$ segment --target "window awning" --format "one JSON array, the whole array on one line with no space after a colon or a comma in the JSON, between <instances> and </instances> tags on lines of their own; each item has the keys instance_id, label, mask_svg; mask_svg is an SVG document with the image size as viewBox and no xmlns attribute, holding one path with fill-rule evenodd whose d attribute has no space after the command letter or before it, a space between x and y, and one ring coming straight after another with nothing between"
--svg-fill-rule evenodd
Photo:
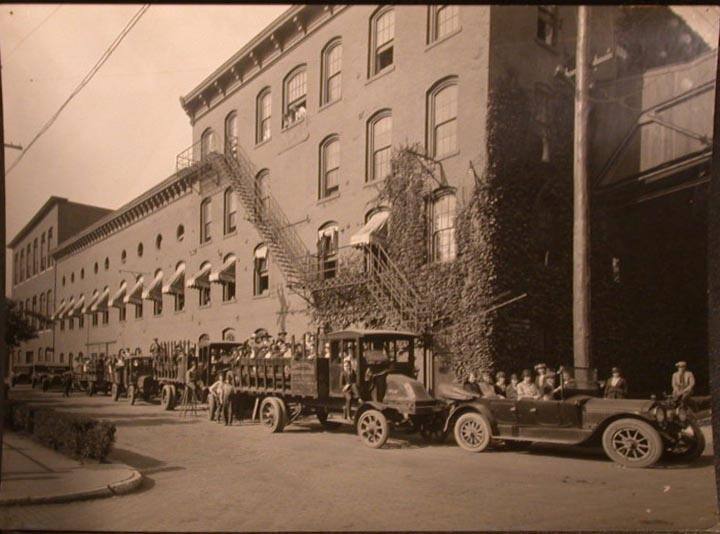
<instances>
[{"instance_id":1,"label":"window awning","mask_svg":"<svg viewBox=\"0 0 720 534\"><path fill-rule=\"evenodd\" d=\"M168 283L162 287L162 293L167 294L182 294L184 291L185 264L183 263L178 267Z\"/></svg>"},{"instance_id":2,"label":"window awning","mask_svg":"<svg viewBox=\"0 0 720 534\"><path fill-rule=\"evenodd\" d=\"M81 315L84 304L84 295L81 295L74 303L71 308L70 307L64 316L69 318Z\"/></svg>"},{"instance_id":3,"label":"window awning","mask_svg":"<svg viewBox=\"0 0 720 534\"><path fill-rule=\"evenodd\" d=\"M236 257L233 255L228 258L217 272L212 272L209 277L209 281L212 283L217 283L226 284L235 282L235 277Z\"/></svg>"},{"instance_id":4,"label":"window awning","mask_svg":"<svg viewBox=\"0 0 720 534\"><path fill-rule=\"evenodd\" d=\"M63 311L59 314L57 316L58 319L62 319L68 316L69 316L70 312L71 312L74 305L74 297L71 297L68 302L67 302Z\"/></svg>"},{"instance_id":5,"label":"window awning","mask_svg":"<svg viewBox=\"0 0 720 534\"><path fill-rule=\"evenodd\" d=\"M255 250L254 255L255 259L266 259L267 257L268 251L268 247L265 245L259 247Z\"/></svg>"},{"instance_id":6,"label":"window awning","mask_svg":"<svg viewBox=\"0 0 720 534\"><path fill-rule=\"evenodd\" d=\"M93 312L92 307L97 301L99 297L99 292L95 291L91 298L85 306L83 306L82 313L85 314L92 314Z\"/></svg>"},{"instance_id":7,"label":"window awning","mask_svg":"<svg viewBox=\"0 0 720 534\"><path fill-rule=\"evenodd\" d=\"M101 311L105 311L108 309L109 293L109 289L105 288L96 301L90 308L91 312Z\"/></svg>"},{"instance_id":8,"label":"window awning","mask_svg":"<svg viewBox=\"0 0 720 534\"><path fill-rule=\"evenodd\" d=\"M124 307L125 303L124 302L124 297L126 293L127 289L127 283L123 281L118 291L109 299L108 306L120 308Z\"/></svg>"},{"instance_id":9,"label":"window awning","mask_svg":"<svg viewBox=\"0 0 720 534\"><path fill-rule=\"evenodd\" d=\"M131 289L127 293L123 300L124 303L131 303L137 305L142 305L142 294L144 278L140 277Z\"/></svg>"},{"instance_id":10,"label":"window awning","mask_svg":"<svg viewBox=\"0 0 720 534\"><path fill-rule=\"evenodd\" d=\"M387 209L382 211L379 211L372 215L360 231L353 235L350 240L351 245L355 246L371 244L377 240L381 231L385 228L390 213Z\"/></svg>"},{"instance_id":11,"label":"window awning","mask_svg":"<svg viewBox=\"0 0 720 534\"><path fill-rule=\"evenodd\" d=\"M186 287L198 289L203 288L209 287L209 277L211 270L211 264L208 263L203 267L192 277L186 282Z\"/></svg>"},{"instance_id":12,"label":"window awning","mask_svg":"<svg viewBox=\"0 0 720 534\"><path fill-rule=\"evenodd\" d=\"M150 284L147 289L142 292L142 298L145 300L162 301L162 281L164 275L162 271L159 271L153 280Z\"/></svg>"},{"instance_id":13,"label":"window awning","mask_svg":"<svg viewBox=\"0 0 720 534\"><path fill-rule=\"evenodd\" d=\"M55 313L51 316L51 320L54 321L60 319L65 311L68 305L68 303L63 300L60 305L55 311Z\"/></svg>"}]
</instances>

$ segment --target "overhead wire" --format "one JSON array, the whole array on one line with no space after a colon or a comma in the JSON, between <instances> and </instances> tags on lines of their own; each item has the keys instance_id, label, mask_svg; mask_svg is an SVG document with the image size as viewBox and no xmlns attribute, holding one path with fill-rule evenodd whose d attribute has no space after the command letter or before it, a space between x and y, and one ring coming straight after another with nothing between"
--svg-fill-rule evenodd
<instances>
[{"instance_id":1,"label":"overhead wire","mask_svg":"<svg viewBox=\"0 0 720 534\"><path fill-rule=\"evenodd\" d=\"M136 12L123 29L103 53L99 59L59 108L41 128L17 158L6 171L6 177L15 168L35 143L54 123L65 108L72 100L92 79L117 48L127 35L142 17L149 8L151 4L145 4Z\"/></svg>"}]
</instances>

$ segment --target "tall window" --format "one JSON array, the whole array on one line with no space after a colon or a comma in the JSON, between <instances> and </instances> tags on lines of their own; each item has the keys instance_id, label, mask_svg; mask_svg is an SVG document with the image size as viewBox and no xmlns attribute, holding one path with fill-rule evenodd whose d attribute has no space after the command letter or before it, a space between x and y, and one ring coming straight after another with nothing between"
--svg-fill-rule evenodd
<instances>
[{"instance_id":1,"label":"tall window","mask_svg":"<svg viewBox=\"0 0 720 534\"><path fill-rule=\"evenodd\" d=\"M325 48L322 53L322 73L321 96L321 105L336 101L341 97L342 89L341 91L342 80L341 76L342 62L342 42L338 39L330 42Z\"/></svg>"},{"instance_id":2,"label":"tall window","mask_svg":"<svg viewBox=\"0 0 720 534\"><path fill-rule=\"evenodd\" d=\"M211 305L211 288L209 284L204 284L198 288L199 302L199 306L203 307ZM207 267L208 263L204 262L200 267L200 271Z\"/></svg>"},{"instance_id":3,"label":"tall window","mask_svg":"<svg viewBox=\"0 0 720 534\"><path fill-rule=\"evenodd\" d=\"M256 109L256 144L270 139L271 135L271 113L272 109L271 102L271 92L269 88L264 88L259 94L257 98Z\"/></svg>"},{"instance_id":4,"label":"tall window","mask_svg":"<svg viewBox=\"0 0 720 534\"><path fill-rule=\"evenodd\" d=\"M267 245L261 244L256 247L254 251L254 273L253 294L256 296L266 295L269 291L268 251Z\"/></svg>"},{"instance_id":5,"label":"tall window","mask_svg":"<svg viewBox=\"0 0 720 534\"><path fill-rule=\"evenodd\" d=\"M119 310L119 321L122 322L126 321L127 317L127 306L124 304L118 308Z\"/></svg>"},{"instance_id":6,"label":"tall window","mask_svg":"<svg viewBox=\"0 0 720 534\"><path fill-rule=\"evenodd\" d=\"M235 156L237 149L238 126L237 113L233 111L228 114L225 120L225 150L229 149L231 154Z\"/></svg>"},{"instance_id":7,"label":"tall window","mask_svg":"<svg viewBox=\"0 0 720 534\"><path fill-rule=\"evenodd\" d=\"M46 269L46 234L43 232L41 236L40 253L40 270L43 271Z\"/></svg>"},{"instance_id":8,"label":"tall window","mask_svg":"<svg viewBox=\"0 0 720 534\"><path fill-rule=\"evenodd\" d=\"M206 198L201 202L200 225L200 239L201 243L205 243L211 241L211 226L212 222L211 213L211 198Z\"/></svg>"},{"instance_id":9,"label":"tall window","mask_svg":"<svg viewBox=\"0 0 720 534\"><path fill-rule=\"evenodd\" d=\"M174 291L174 311L177 312L183 311L185 306L185 266L184 262L179 262L176 266L176 273L180 272L177 281L177 291Z\"/></svg>"},{"instance_id":10,"label":"tall window","mask_svg":"<svg viewBox=\"0 0 720 534\"><path fill-rule=\"evenodd\" d=\"M284 82L283 105L283 127L289 126L304 119L306 112L307 79L305 66L301 66L296 68L286 77Z\"/></svg>"},{"instance_id":11,"label":"tall window","mask_svg":"<svg viewBox=\"0 0 720 534\"><path fill-rule=\"evenodd\" d=\"M38 270L38 240L36 237L33 242L33 275L37 274Z\"/></svg>"},{"instance_id":12,"label":"tall window","mask_svg":"<svg viewBox=\"0 0 720 534\"><path fill-rule=\"evenodd\" d=\"M18 266L19 262L19 257L17 253L14 253L13 258L13 284L17 284L19 280Z\"/></svg>"},{"instance_id":13,"label":"tall window","mask_svg":"<svg viewBox=\"0 0 720 534\"><path fill-rule=\"evenodd\" d=\"M390 173L390 169L392 137L392 118L390 110L384 110L375 114L368 123L367 142L367 153L368 157L367 168L367 181L372 181L378 179L383 179Z\"/></svg>"},{"instance_id":14,"label":"tall window","mask_svg":"<svg viewBox=\"0 0 720 534\"><path fill-rule=\"evenodd\" d=\"M429 37L428 42L433 42L446 36L451 34L459 29L459 7L456 5L434 5L429 7Z\"/></svg>"},{"instance_id":15,"label":"tall window","mask_svg":"<svg viewBox=\"0 0 720 534\"><path fill-rule=\"evenodd\" d=\"M53 247L53 229L52 227L48 229L47 236L47 240L48 262L48 267L52 266L52 257L50 253Z\"/></svg>"},{"instance_id":16,"label":"tall window","mask_svg":"<svg viewBox=\"0 0 720 534\"><path fill-rule=\"evenodd\" d=\"M203 133L201 137L201 159L205 158L212 152L216 150L216 139L215 132L211 128L207 128Z\"/></svg>"},{"instance_id":17,"label":"tall window","mask_svg":"<svg viewBox=\"0 0 720 534\"><path fill-rule=\"evenodd\" d=\"M232 188L227 188L224 193L224 233L227 234L234 232L237 228L237 196Z\"/></svg>"},{"instance_id":18,"label":"tall window","mask_svg":"<svg viewBox=\"0 0 720 534\"><path fill-rule=\"evenodd\" d=\"M537 31L536 36L539 41L548 46L554 46L557 41L558 19L557 6L549 5L538 6Z\"/></svg>"},{"instance_id":19,"label":"tall window","mask_svg":"<svg viewBox=\"0 0 720 534\"><path fill-rule=\"evenodd\" d=\"M393 64L394 44L394 10L391 8L382 8L374 14L370 21L371 31L370 76L375 75Z\"/></svg>"},{"instance_id":20,"label":"tall window","mask_svg":"<svg viewBox=\"0 0 720 534\"><path fill-rule=\"evenodd\" d=\"M44 316L44 318L41 322L41 327L44 328L46 324L46 317L47 319L46 312L46 300L45 302L46 297L44 293L40 295L39 306L39 314Z\"/></svg>"},{"instance_id":21,"label":"tall window","mask_svg":"<svg viewBox=\"0 0 720 534\"><path fill-rule=\"evenodd\" d=\"M340 179L340 144L338 136L334 135L325 139L320 146L320 171L319 198L324 198L338 191Z\"/></svg>"},{"instance_id":22,"label":"tall window","mask_svg":"<svg viewBox=\"0 0 720 534\"><path fill-rule=\"evenodd\" d=\"M227 302L235 300L236 296L236 258L234 254L228 254L223 261L223 268L228 267L223 273L225 277L222 284L223 290L223 301Z\"/></svg>"},{"instance_id":23,"label":"tall window","mask_svg":"<svg viewBox=\"0 0 720 534\"><path fill-rule=\"evenodd\" d=\"M78 318L78 328L80 329L84 328L84 314L80 314ZM72 319L71 320L72 322Z\"/></svg>"},{"instance_id":24,"label":"tall window","mask_svg":"<svg viewBox=\"0 0 720 534\"><path fill-rule=\"evenodd\" d=\"M456 201L454 192L448 190L440 192L436 195L432 205L431 224L432 254L433 261L440 262L450 261L454 259L456 255L455 232L455 223Z\"/></svg>"},{"instance_id":25,"label":"tall window","mask_svg":"<svg viewBox=\"0 0 720 534\"><path fill-rule=\"evenodd\" d=\"M440 82L429 91L428 106L428 147L430 155L438 159L453 153L457 151L457 111L458 89L456 78L450 78Z\"/></svg>"},{"instance_id":26,"label":"tall window","mask_svg":"<svg viewBox=\"0 0 720 534\"><path fill-rule=\"evenodd\" d=\"M32 324L33 324L36 328L38 324L37 316L35 315L37 312L37 296L33 296L32 299L32 311L33 315L31 319Z\"/></svg>"},{"instance_id":27,"label":"tall window","mask_svg":"<svg viewBox=\"0 0 720 534\"><path fill-rule=\"evenodd\" d=\"M323 280L335 277L337 269L337 261L339 242L339 232L338 225L335 221L326 223L319 228L318 233L317 252L319 265L320 275Z\"/></svg>"},{"instance_id":28,"label":"tall window","mask_svg":"<svg viewBox=\"0 0 720 534\"><path fill-rule=\"evenodd\" d=\"M28 243L26 249L26 279L29 279L32 275L32 256L31 243Z\"/></svg>"},{"instance_id":29,"label":"tall window","mask_svg":"<svg viewBox=\"0 0 720 534\"><path fill-rule=\"evenodd\" d=\"M18 270L18 277L20 282L22 282L25 278L25 262L24 249L20 251L20 256Z\"/></svg>"},{"instance_id":30,"label":"tall window","mask_svg":"<svg viewBox=\"0 0 720 534\"><path fill-rule=\"evenodd\" d=\"M256 206L257 216L262 217L264 207L267 206L267 199L269 195L269 170L265 169L259 171L255 179Z\"/></svg>"},{"instance_id":31,"label":"tall window","mask_svg":"<svg viewBox=\"0 0 720 534\"><path fill-rule=\"evenodd\" d=\"M47 292L46 301L46 315L48 318L51 317L54 312L54 304L52 300L52 290L48 290Z\"/></svg>"},{"instance_id":32,"label":"tall window","mask_svg":"<svg viewBox=\"0 0 720 534\"><path fill-rule=\"evenodd\" d=\"M135 305L135 318L140 320L143 316L143 304L144 303L140 302L139 303Z\"/></svg>"}]
</instances>

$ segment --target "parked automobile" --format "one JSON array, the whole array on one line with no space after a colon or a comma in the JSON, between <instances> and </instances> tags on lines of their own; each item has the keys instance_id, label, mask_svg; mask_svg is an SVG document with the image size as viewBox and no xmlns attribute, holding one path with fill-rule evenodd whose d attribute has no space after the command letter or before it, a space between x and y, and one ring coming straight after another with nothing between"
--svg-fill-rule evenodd
<instances>
[{"instance_id":1,"label":"parked automobile","mask_svg":"<svg viewBox=\"0 0 720 534\"><path fill-rule=\"evenodd\" d=\"M118 400L121 394L126 395L132 406L138 397L142 397L146 402L150 401L152 397L156 395L158 391L158 385L153 376L154 368L154 357L136 354L128 357L125 362L122 373L120 383L117 382L117 376L113 377L112 393L112 397L114 401Z\"/></svg>"},{"instance_id":2,"label":"parked automobile","mask_svg":"<svg viewBox=\"0 0 720 534\"><path fill-rule=\"evenodd\" d=\"M31 383L32 367L31 365L17 365L13 367L10 382L11 387L23 383Z\"/></svg>"},{"instance_id":3,"label":"parked automobile","mask_svg":"<svg viewBox=\"0 0 720 534\"><path fill-rule=\"evenodd\" d=\"M665 401L637 399L604 399L589 394L597 389L596 373L592 370L575 369L572 387L563 389L559 400L538 400L530 399L512 400L473 396L459 386L449 385L439 388L438 395L446 400L448 408L444 429L452 432L459 446L466 451L479 452L486 450L494 440L503 440L511 446L538 442L577 445L599 440L608 458L624 466L641 468L653 466L664 455L689 461L701 456L705 446L704 436L691 410Z\"/></svg>"}]
</instances>

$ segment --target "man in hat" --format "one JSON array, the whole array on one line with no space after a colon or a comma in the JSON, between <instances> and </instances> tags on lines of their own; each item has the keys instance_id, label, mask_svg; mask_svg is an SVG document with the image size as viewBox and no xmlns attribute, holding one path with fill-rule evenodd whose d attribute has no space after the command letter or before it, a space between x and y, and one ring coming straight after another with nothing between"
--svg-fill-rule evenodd
<instances>
[{"instance_id":1,"label":"man in hat","mask_svg":"<svg viewBox=\"0 0 720 534\"><path fill-rule=\"evenodd\" d=\"M543 363L538 363L534 368L537 375L535 381L535 383L539 391L543 390L545 380L547 373L547 366Z\"/></svg>"},{"instance_id":2,"label":"man in hat","mask_svg":"<svg viewBox=\"0 0 720 534\"><path fill-rule=\"evenodd\" d=\"M621 371L618 367L613 367L611 371L612 375L605 383L604 398L622 399L626 398L628 390L628 386L624 377L622 376Z\"/></svg>"},{"instance_id":3,"label":"man in hat","mask_svg":"<svg viewBox=\"0 0 720 534\"><path fill-rule=\"evenodd\" d=\"M693 373L687 369L687 363L684 361L680 361L676 363L677 371L672 376L671 382L672 388L672 398L677 401L684 405L688 399L694 392L695 381Z\"/></svg>"},{"instance_id":4,"label":"man in hat","mask_svg":"<svg viewBox=\"0 0 720 534\"><path fill-rule=\"evenodd\" d=\"M541 392L534 381L533 383L532 374L529 369L524 369L522 373L523 380L517 385L517 399L520 400L524 398L533 399L541 399Z\"/></svg>"},{"instance_id":5,"label":"man in hat","mask_svg":"<svg viewBox=\"0 0 720 534\"><path fill-rule=\"evenodd\" d=\"M342 390L345 399L345 403L343 412L343 416L346 420L350 420L352 402L353 398L359 399L360 397L357 382L357 375L353 367L352 363L353 358L348 354L343 360L343 365L341 379Z\"/></svg>"}]
</instances>

